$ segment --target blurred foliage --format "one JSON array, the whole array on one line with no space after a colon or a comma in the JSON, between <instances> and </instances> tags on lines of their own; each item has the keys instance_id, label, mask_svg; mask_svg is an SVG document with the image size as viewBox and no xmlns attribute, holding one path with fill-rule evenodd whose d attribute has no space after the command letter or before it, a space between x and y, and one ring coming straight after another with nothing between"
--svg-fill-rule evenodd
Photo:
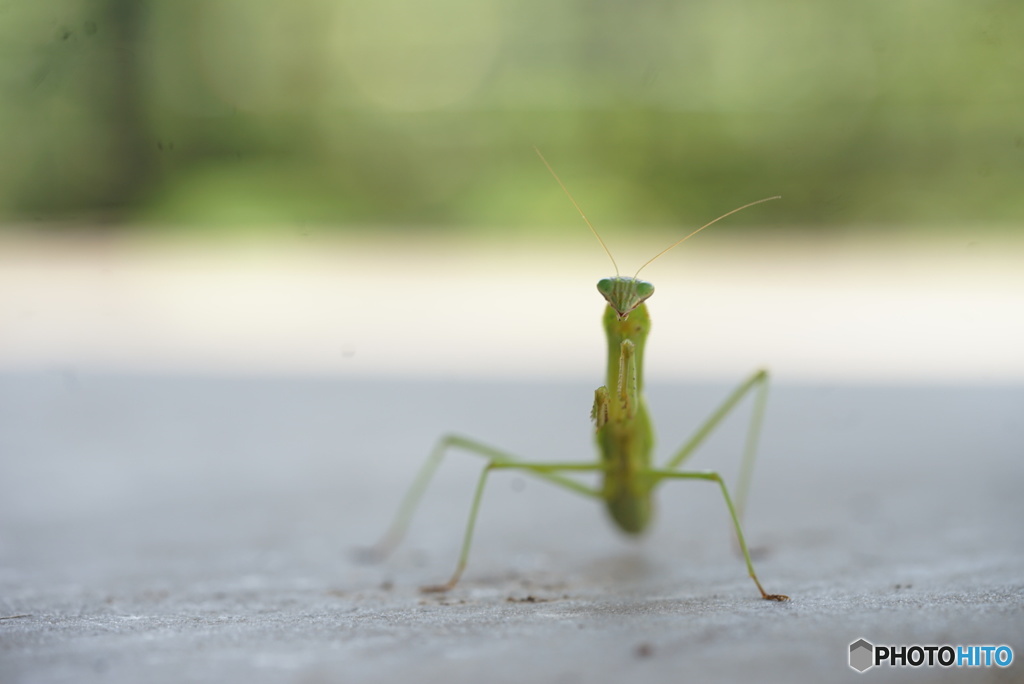
<instances>
[{"instance_id":1,"label":"blurred foliage","mask_svg":"<svg viewBox=\"0 0 1024 684\"><path fill-rule=\"evenodd\" d=\"M775 223L819 229L863 224L1019 224L1024 209L1024 5L1018 0L868 0L846 3L805 0L652 0L648 2L499 0L55 0L37 3L0 0L0 218L10 223L30 221L111 222L188 227L279 225L549 226L579 220L531 149L539 146L591 216L600 226L696 223L753 199L781 193L786 201L738 218L735 223Z\"/></svg>"}]
</instances>

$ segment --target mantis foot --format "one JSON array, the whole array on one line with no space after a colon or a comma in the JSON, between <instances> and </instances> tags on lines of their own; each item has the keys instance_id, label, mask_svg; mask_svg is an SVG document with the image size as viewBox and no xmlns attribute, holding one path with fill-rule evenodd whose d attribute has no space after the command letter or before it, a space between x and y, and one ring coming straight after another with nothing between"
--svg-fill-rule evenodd
<instances>
[{"instance_id":1,"label":"mantis foot","mask_svg":"<svg viewBox=\"0 0 1024 684\"><path fill-rule=\"evenodd\" d=\"M454 587L454 583L448 583L440 585L433 585L423 586L419 588L422 593L444 593L450 590Z\"/></svg>"}]
</instances>

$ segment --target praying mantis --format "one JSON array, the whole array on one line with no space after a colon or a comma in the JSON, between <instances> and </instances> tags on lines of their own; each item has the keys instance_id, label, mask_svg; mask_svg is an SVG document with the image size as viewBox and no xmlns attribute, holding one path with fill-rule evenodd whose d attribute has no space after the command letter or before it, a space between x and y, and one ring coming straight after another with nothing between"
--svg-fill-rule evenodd
<instances>
[{"instance_id":1,"label":"praying mantis","mask_svg":"<svg viewBox=\"0 0 1024 684\"><path fill-rule=\"evenodd\" d=\"M673 248L722 219L757 204L780 198L768 197L734 209L683 237L646 262L632 277L621 277L614 257L575 199L538 149L533 148L611 259L617 275L599 280L597 288L607 303L602 320L608 344L607 383L596 390L591 415L595 425L599 459L591 462L526 462L504 451L461 435L447 434L440 439L410 486L387 533L370 551L371 558L384 558L401 540L421 498L446 453L455 448L487 459L476 486L456 568L447 583L421 588L427 592L445 592L457 585L467 564L476 521L488 476L493 470L519 470L605 504L614 523L626 534L639 535L648 527L652 514L652 497L656 488L666 480L699 480L717 483L723 496L747 570L764 600L787 601L788 595L766 593L755 571L740 523L748 490L767 398L768 372L760 369L737 387L663 466L653 466L651 458L653 439L651 422L642 392L644 348L651 321L645 302L654 293L654 285L637 277L646 266ZM687 471L679 468L738 403L753 391L755 396L734 503L723 478L716 471ZM594 488L571 478L572 473L598 473L603 482Z\"/></svg>"}]
</instances>

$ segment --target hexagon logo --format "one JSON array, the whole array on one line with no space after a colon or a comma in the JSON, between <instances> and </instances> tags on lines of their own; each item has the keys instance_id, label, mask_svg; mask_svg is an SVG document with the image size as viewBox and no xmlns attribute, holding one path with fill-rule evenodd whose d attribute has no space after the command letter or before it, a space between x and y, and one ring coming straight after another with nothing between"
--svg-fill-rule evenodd
<instances>
[{"instance_id":1,"label":"hexagon logo","mask_svg":"<svg viewBox=\"0 0 1024 684\"><path fill-rule=\"evenodd\" d=\"M873 666L873 645L861 637L860 639L850 644L849 661L850 667L862 673Z\"/></svg>"}]
</instances>

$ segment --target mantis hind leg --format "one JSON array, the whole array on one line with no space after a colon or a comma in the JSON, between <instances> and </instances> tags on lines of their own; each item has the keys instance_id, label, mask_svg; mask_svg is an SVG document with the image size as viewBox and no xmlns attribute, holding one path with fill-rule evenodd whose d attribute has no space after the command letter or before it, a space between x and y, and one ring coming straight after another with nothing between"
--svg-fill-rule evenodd
<instances>
[{"instance_id":1,"label":"mantis hind leg","mask_svg":"<svg viewBox=\"0 0 1024 684\"><path fill-rule=\"evenodd\" d=\"M719 486L728 509L735 531L737 540L743 555L749 575L754 582L764 599L778 601L790 600L788 596L781 594L770 594L765 591L756 574L743 533L736 507L721 476L716 472L689 472L670 470L651 470L644 473L656 481L663 479L696 479L716 482Z\"/></svg>"},{"instance_id":2,"label":"mantis hind leg","mask_svg":"<svg viewBox=\"0 0 1024 684\"><path fill-rule=\"evenodd\" d=\"M761 369L754 373L732 392L726 399L705 421L694 434L675 454L665 465L664 470L673 472L688 459L713 431L748 393L755 392L753 409L747 433L741 466L736 487L736 509L739 519L743 518L760 435L767 398L769 375L767 370Z\"/></svg>"},{"instance_id":3,"label":"mantis hind leg","mask_svg":"<svg viewBox=\"0 0 1024 684\"><path fill-rule=\"evenodd\" d=\"M603 470L604 466L600 463L541 463L525 462L505 452L476 441L457 435L447 435L439 441L423 466L404 497L394 520L380 542L369 550L369 557L374 560L385 557L401 540L430 481L446 453L454 447L489 460L480 476L475 491L456 569L448 582L442 585L424 587L423 591L447 591L456 585L467 563L477 516L488 474L495 469L516 469L531 473L537 477L586 496L600 498L600 492L558 473L557 471L573 471L582 472Z\"/></svg>"}]
</instances>

